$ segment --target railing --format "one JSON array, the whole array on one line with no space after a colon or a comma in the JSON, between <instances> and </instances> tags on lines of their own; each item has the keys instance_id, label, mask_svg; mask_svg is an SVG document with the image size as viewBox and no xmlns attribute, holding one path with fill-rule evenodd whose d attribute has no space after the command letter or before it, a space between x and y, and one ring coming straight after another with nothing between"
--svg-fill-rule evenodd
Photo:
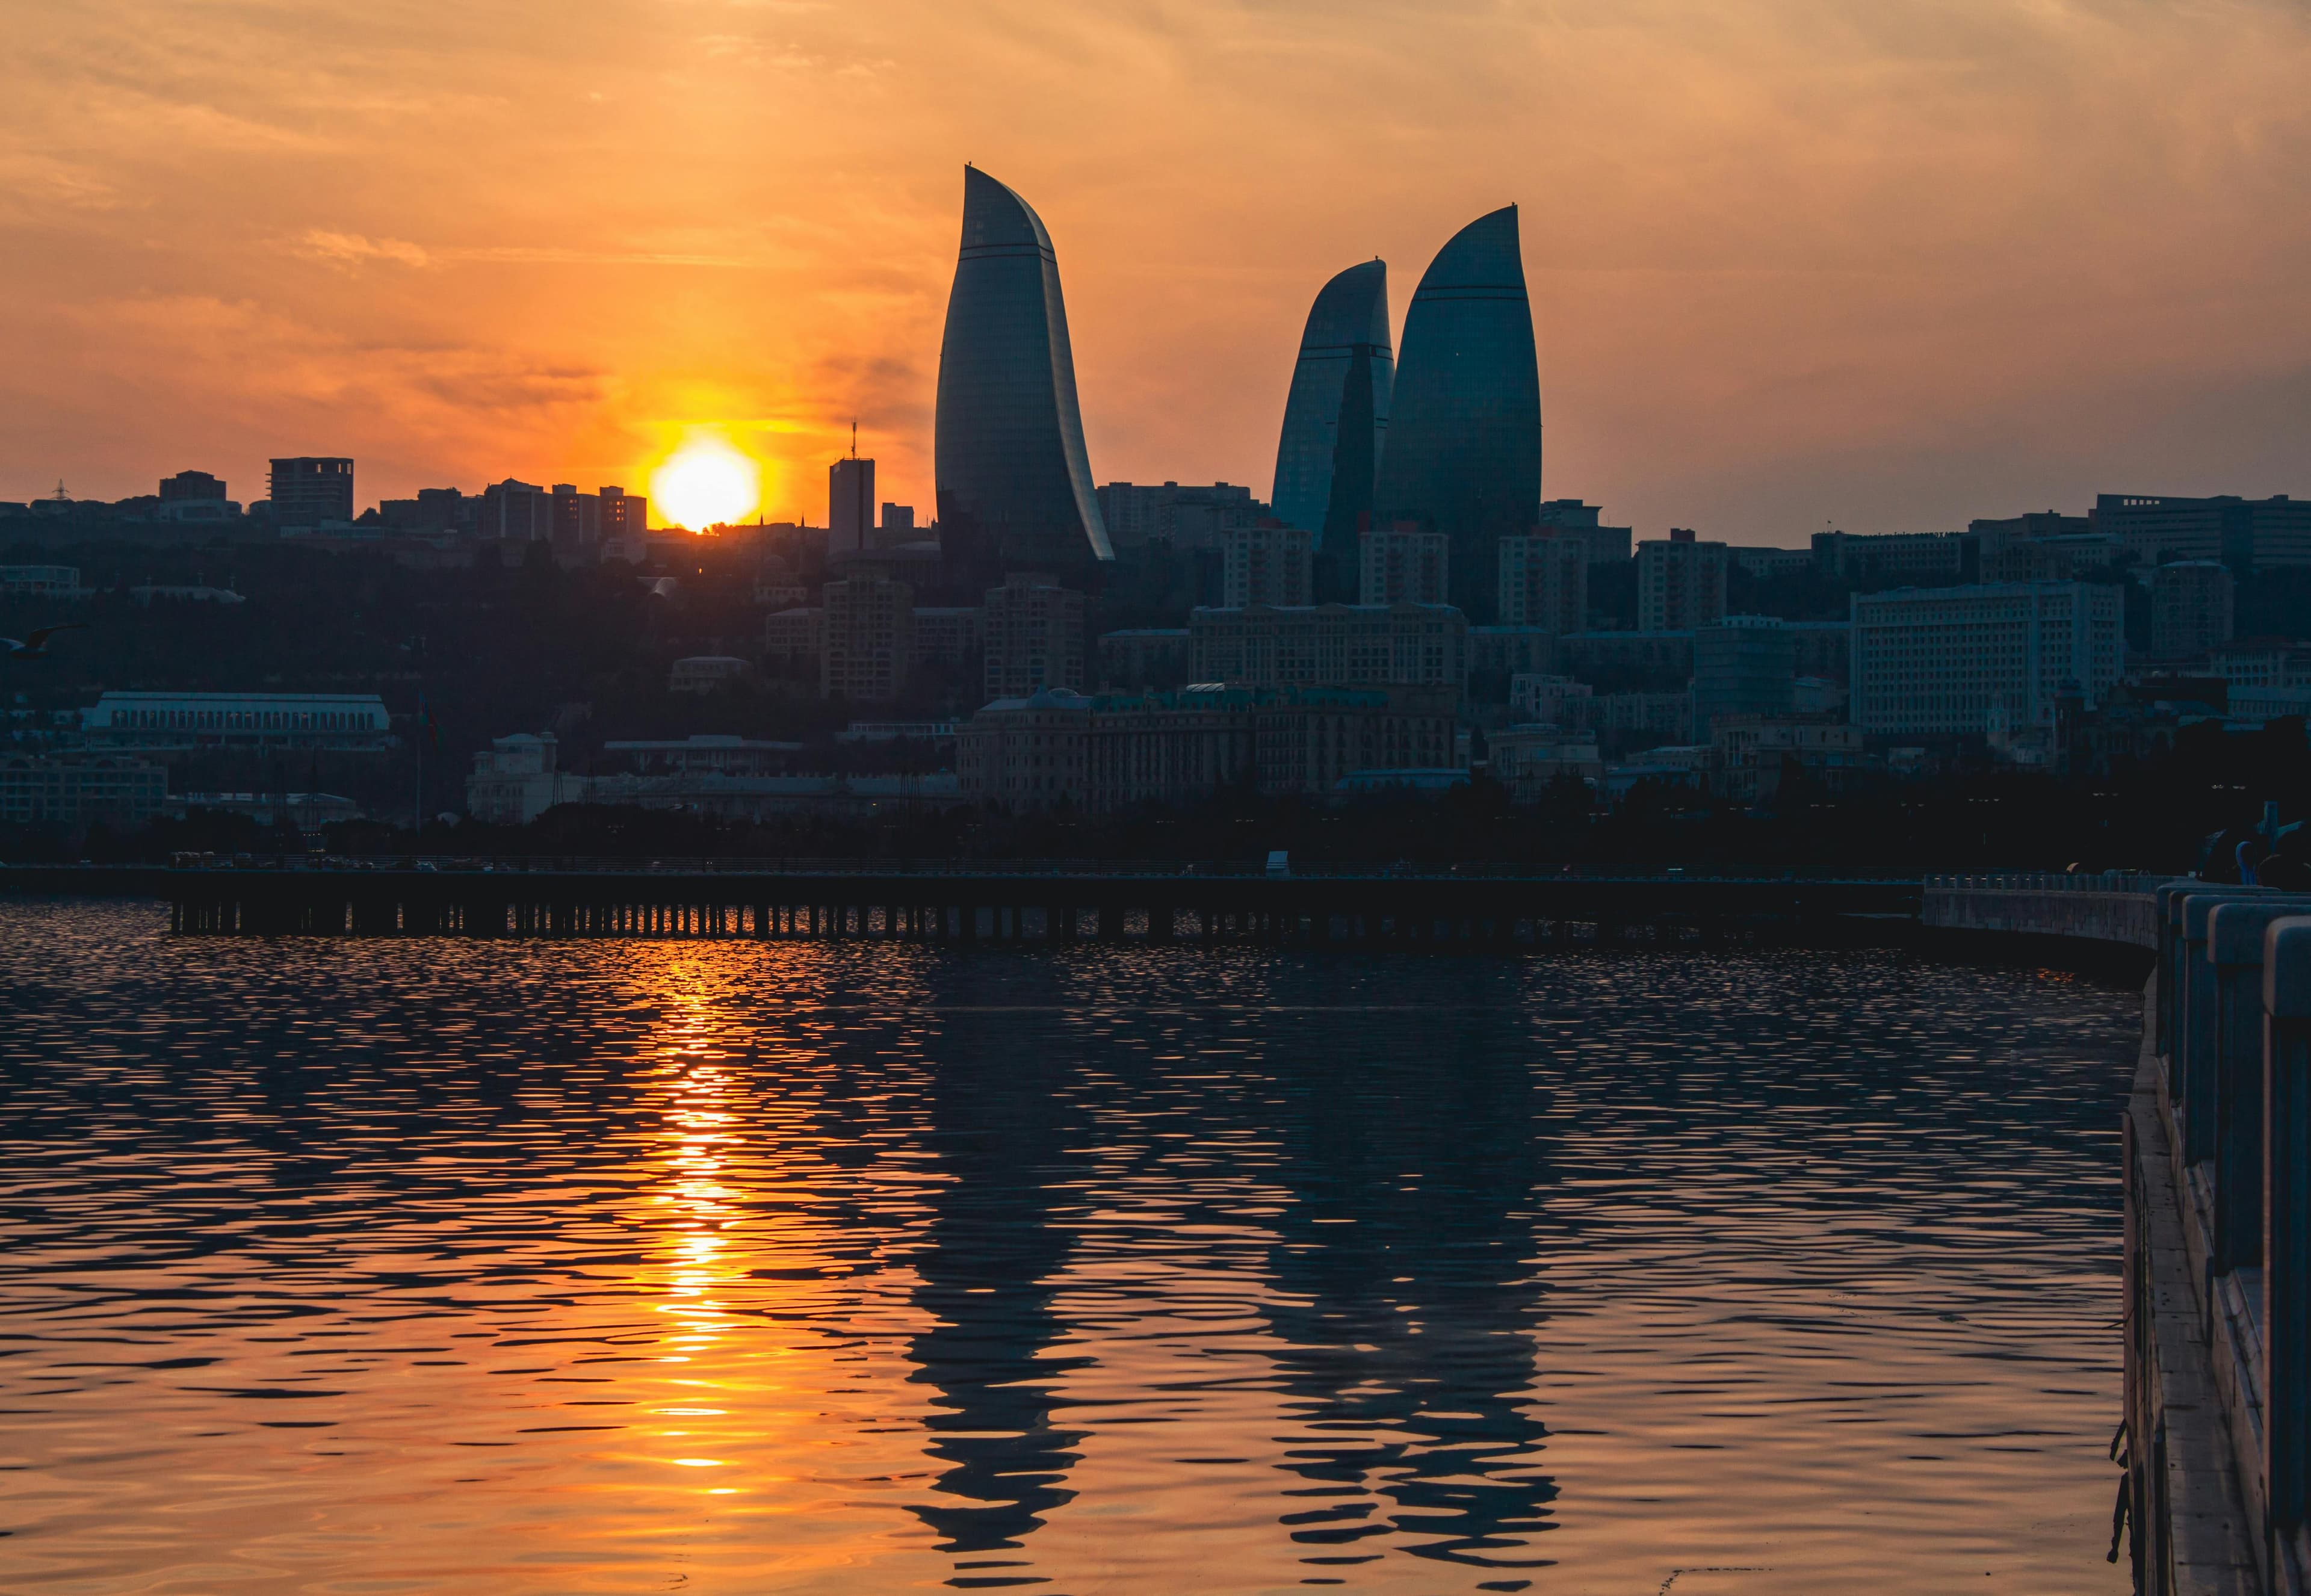
<instances>
[{"instance_id":1,"label":"railing","mask_svg":"<svg viewBox=\"0 0 2311 1596\"><path fill-rule=\"evenodd\" d=\"M2203 1281L2199 1309L2251 1524L2272 1589L2297 1589L2311 1565L2311 896L2184 880L2156 888L2161 929L2153 1036L2163 1070L2158 1101L2167 1121L2193 1284Z\"/></svg>"},{"instance_id":2,"label":"railing","mask_svg":"<svg viewBox=\"0 0 2311 1596\"><path fill-rule=\"evenodd\" d=\"M1921 878L1925 890L1989 890L2016 892L2080 892L2147 894L2178 879L2172 874L2113 870L2094 873L2049 872L1928 873Z\"/></svg>"},{"instance_id":3,"label":"railing","mask_svg":"<svg viewBox=\"0 0 2311 1596\"><path fill-rule=\"evenodd\" d=\"M1295 862L1279 874L1260 860L1144 861L1051 859L942 860L721 857L648 859L622 857L406 855L362 857L292 854L179 857L170 862L174 870L261 871L736 875L813 876L867 876L1175 879L1376 879L1643 882L1904 885L1918 883L1915 872L1891 868L1850 868L1835 871L1723 872L1675 866L1469 862L1457 864ZM73 866L84 870L151 870L154 866ZM11 869L55 869L55 866L10 866Z\"/></svg>"}]
</instances>

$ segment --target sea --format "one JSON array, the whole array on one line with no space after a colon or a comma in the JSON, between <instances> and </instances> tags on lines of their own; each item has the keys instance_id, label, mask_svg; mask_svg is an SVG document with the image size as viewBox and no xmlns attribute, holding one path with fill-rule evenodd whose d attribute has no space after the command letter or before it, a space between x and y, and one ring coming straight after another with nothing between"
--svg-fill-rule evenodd
<instances>
[{"instance_id":1,"label":"sea","mask_svg":"<svg viewBox=\"0 0 2311 1596\"><path fill-rule=\"evenodd\" d=\"M23 898L0 903L0 1592L38 1593L1118 1592L1907 1593L2124 1592L2110 1550L2121 1399L2121 1112L2141 1029L2140 994L2052 969L1936 962L1907 950L1398 952L718 941L174 938L153 903Z\"/></svg>"}]
</instances>

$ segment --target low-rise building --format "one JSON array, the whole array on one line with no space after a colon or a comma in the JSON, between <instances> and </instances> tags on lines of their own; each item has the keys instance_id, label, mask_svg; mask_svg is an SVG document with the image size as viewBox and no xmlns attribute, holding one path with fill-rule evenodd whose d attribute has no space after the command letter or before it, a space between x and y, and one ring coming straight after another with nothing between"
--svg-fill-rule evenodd
<instances>
[{"instance_id":1,"label":"low-rise building","mask_svg":"<svg viewBox=\"0 0 2311 1596\"><path fill-rule=\"evenodd\" d=\"M1521 722L1536 725L1562 725L1566 700L1593 697L1593 688L1569 676L1550 674L1523 673L1512 676L1509 693L1510 711Z\"/></svg>"},{"instance_id":2,"label":"low-rise building","mask_svg":"<svg viewBox=\"0 0 2311 1596\"><path fill-rule=\"evenodd\" d=\"M2234 629L2235 584L2230 571L2219 561L2176 562L2157 568L2151 583L2152 655L2168 659L2194 658L2230 641Z\"/></svg>"},{"instance_id":3,"label":"low-rise building","mask_svg":"<svg viewBox=\"0 0 2311 1596\"><path fill-rule=\"evenodd\" d=\"M715 655L690 657L676 660L668 671L668 690L674 693L702 693L752 680L757 672L753 661L736 656Z\"/></svg>"},{"instance_id":4,"label":"low-rise building","mask_svg":"<svg viewBox=\"0 0 2311 1596\"><path fill-rule=\"evenodd\" d=\"M1446 605L1406 602L1390 605L1327 605L1292 607L1199 608L1190 617L1196 680L1267 687L1401 685L1460 687L1467 674L1469 625L1461 611Z\"/></svg>"},{"instance_id":5,"label":"low-rise building","mask_svg":"<svg viewBox=\"0 0 2311 1596\"><path fill-rule=\"evenodd\" d=\"M22 565L0 565L0 597L66 601L84 597L78 568L61 565L26 564Z\"/></svg>"},{"instance_id":6,"label":"low-rise building","mask_svg":"<svg viewBox=\"0 0 2311 1596\"><path fill-rule=\"evenodd\" d=\"M162 811L167 798L167 773L164 766L129 757L12 754L0 756L0 821L15 824L52 823L75 827L99 823L118 829L141 828Z\"/></svg>"},{"instance_id":7,"label":"low-rise building","mask_svg":"<svg viewBox=\"0 0 2311 1596\"><path fill-rule=\"evenodd\" d=\"M1566 732L1553 724L1514 725L1488 737L1488 774L1507 791L1513 803L1528 804L1539 801L1560 780L1570 778L1592 786L1601 784L1605 768L1593 736Z\"/></svg>"},{"instance_id":8,"label":"low-rise building","mask_svg":"<svg viewBox=\"0 0 2311 1596\"><path fill-rule=\"evenodd\" d=\"M318 832L325 825L362 818L362 806L349 797L329 793L299 792L201 791L179 794L168 803L169 812L182 816L197 809L241 815L263 826L284 821L304 833Z\"/></svg>"},{"instance_id":9,"label":"low-rise building","mask_svg":"<svg viewBox=\"0 0 2311 1596\"><path fill-rule=\"evenodd\" d=\"M1468 630L1468 667L1470 673L1486 672L1503 676L1548 672L1556 661L1557 634L1545 626L1503 624L1499 625L1471 625Z\"/></svg>"},{"instance_id":10,"label":"low-rise building","mask_svg":"<svg viewBox=\"0 0 2311 1596\"><path fill-rule=\"evenodd\" d=\"M286 748L376 752L395 746L388 711L377 695L284 693L106 692L95 706L83 711L83 730L91 747L185 750L205 747Z\"/></svg>"},{"instance_id":11,"label":"low-rise building","mask_svg":"<svg viewBox=\"0 0 2311 1596\"><path fill-rule=\"evenodd\" d=\"M475 819L490 824L510 825L526 824L558 804L578 801L586 786L584 779L557 770L557 740L551 733L519 733L493 739L491 749L475 754L466 786L467 811Z\"/></svg>"},{"instance_id":12,"label":"low-rise building","mask_svg":"<svg viewBox=\"0 0 2311 1596\"><path fill-rule=\"evenodd\" d=\"M1171 693L1086 695L1054 689L988 704L964 728L958 740L957 772L967 798L1021 810L1068 806L1097 814L1140 805L1202 801L1232 786L1250 785L1265 793L1326 794L1347 776L1369 768L1442 767L1451 760L1456 741L1452 692L1442 689L1262 689L1208 683Z\"/></svg>"},{"instance_id":13,"label":"low-rise building","mask_svg":"<svg viewBox=\"0 0 2311 1596\"><path fill-rule=\"evenodd\" d=\"M1792 766L1827 791L1842 792L1879 765L1866 751L1863 734L1854 727L1832 721L1795 717L1731 714L1714 719L1710 742L1716 752L1717 789L1731 802L1752 804L1772 801Z\"/></svg>"},{"instance_id":14,"label":"low-rise building","mask_svg":"<svg viewBox=\"0 0 2311 1596\"><path fill-rule=\"evenodd\" d=\"M801 742L754 740L724 734L695 734L679 740L610 740L602 744L605 757L632 765L637 773L678 773L763 774L778 769L805 749Z\"/></svg>"},{"instance_id":15,"label":"low-rise building","mask_svg":"<svg viewBox=\"0 0 2311 1596\"><path fill-rule=\"evenodd\" d=\"M1553 670L1594 685L1600 691L1682 691L1694 669L1694 630L1669 631L1615 630L1586 632L1559 638Z\"/></svg>"},{"instance_id":16,"label":"low-rise building","mask_svg":"<svg viewBox=\"0 0 2311 1596\"><path fill-rule=\"evenodd\" d=\"M1188 683L1193 674L1194 643L1190 628L1125 629L1103 634L1097 641L1099 679L1103 691L1174 687Z\"/></svg>"}]
</instances>

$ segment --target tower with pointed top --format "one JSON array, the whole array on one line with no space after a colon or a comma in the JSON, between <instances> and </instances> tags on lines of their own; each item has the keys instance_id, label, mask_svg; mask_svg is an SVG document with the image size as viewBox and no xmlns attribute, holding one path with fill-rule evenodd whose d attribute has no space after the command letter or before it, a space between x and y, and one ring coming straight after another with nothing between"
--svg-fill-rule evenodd
<instances>
[{"instance_id":1,"label":"tower with pointed top","mask_svg":"<svg viewBox=\"0 0 2311 1596\"><path fill-rule=\"evenodd\" d=\"M1277 519L1314 534L1317 566L1332 572L1334 582L1351 581L1358 567L1358 528L1370 515L1376 474L1389 421L1394 375L1384 262L1374 258L1332 276L1317 295L1305 325L1282 423L1271 500Z\"/></svg>"},{"instance_id":2,"label":"tower with pointed top","mask_svg":"<svg viewBox=\"0 0 2311 1596\"><path fill-rule=\"evenodd\" d=\"M1527 531L1537 521L1540 500L1541 417L1535 337L1521 254L1517 208L1512 205L1475 220L1447 241L1423 275L1408 309L1375 493L1374 526L1413 520L1450 538L1452 597L1475 624L1491 624L1498 616L1498 539Z\"/></svg>"},{"instance_id":3,"label":"tower with pointed top","mask_svg":"<svg viewBox=\"0 0 2311 1596\"><path fill-rule=\"evenodd\" d=\"M1113 559L1088 467L1060 277L1050 236L1034 211L1013 190L975 168L965 167L962 242L946 320L937 386L935 469L940 541L950 580L995 577L1009 570L1036 570L1066 576L1088 577Z\"/></svg>"}]
</instances>

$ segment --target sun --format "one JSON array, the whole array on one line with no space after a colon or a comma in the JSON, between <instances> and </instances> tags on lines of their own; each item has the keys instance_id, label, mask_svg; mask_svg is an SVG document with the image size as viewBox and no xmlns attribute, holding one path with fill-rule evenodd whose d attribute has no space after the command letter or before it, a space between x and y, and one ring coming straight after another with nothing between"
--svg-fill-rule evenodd
<instances>
[{"instance_id":1,"label":"sun","mask_svg":"<svg viewBox=\"0 0 2311 1596\"><path fill-rule=\"evenodd\" d=\"M758 464L718 434L694 432L651 475L650 500L662 522L695 531L718 523L735 523L754 512L760 502L761 471Z\"/></svg>"}]
</instances>

